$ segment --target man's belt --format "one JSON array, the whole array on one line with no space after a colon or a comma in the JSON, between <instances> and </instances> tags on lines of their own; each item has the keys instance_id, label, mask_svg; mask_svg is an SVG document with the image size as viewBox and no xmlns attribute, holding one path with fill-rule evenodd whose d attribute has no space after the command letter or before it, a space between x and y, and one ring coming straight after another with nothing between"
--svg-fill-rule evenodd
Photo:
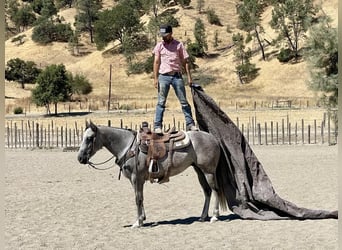
<instances>
[{"instance_id":1,"label":"man's belt","mask_svg":"<svg viewBox=\"0 0 342 250\"><path fill-rule=\"evenodd\" d=\"M163 73L160 75L172 76L181 75L181 72L175 71L170 71L172 72Z\"/></svg>"}]
</instances>

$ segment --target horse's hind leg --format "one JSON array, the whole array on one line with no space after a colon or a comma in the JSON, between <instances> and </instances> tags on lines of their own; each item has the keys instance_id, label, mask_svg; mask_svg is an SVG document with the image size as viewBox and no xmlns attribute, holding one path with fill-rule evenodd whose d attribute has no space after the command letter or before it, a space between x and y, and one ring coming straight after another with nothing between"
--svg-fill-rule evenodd
<instances>
[{"instance_id":1,"label":"horse's hind leg","mask_svg":"<svg viewBox=\"0 0 342 250\"><path fill-rule=\"evenodd\" d=\"M217 189L218 191L217 185L216 178L215 174L212 174L206 173L205 176L208 183L211 189L214 196L215 201L214 206L213 215L210 220L211 223L217 221L219 216L219 199Z\"/></svg>"},{"instance_id":2,"label":"horse's hind leg","mask_svg":"<svg viewBox=\"0 0 342 250\"><path fill-rule=\"evenodd\" d=\"M212 190L208 183L207 179L203 172L197 166L193 166L197 174L198 178L198 179L203 190L205 196L205 200L202 212L200 219L200 221L204 221L209 217L208 214L211 196Z\"/></svg>"}]
</instances>

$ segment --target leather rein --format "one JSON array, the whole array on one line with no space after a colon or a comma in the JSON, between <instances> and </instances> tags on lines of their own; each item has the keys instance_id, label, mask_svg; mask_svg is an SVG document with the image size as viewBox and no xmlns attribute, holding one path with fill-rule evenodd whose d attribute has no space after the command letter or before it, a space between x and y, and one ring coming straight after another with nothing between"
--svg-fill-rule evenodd
<instances>
[{"instance_id":1,"label":"leather rein","mask_svg":"<svg viewBox=\"0 0 342 250\"><path fill-rule=\"evenodd\" d=\"M135 155L135 149L132 150L133 145L137 138L136 134L133 133L134 136L130 144L130 145L125 153L120 159L116 159L113 165L110 166L105 168L100 168L96 166L102 165L108 162L114 158L116 156L112 155L110 158L103 162L98 163L94 163L88 160L88 166L94 168L92 169L101 170L107 170L112 168L116 165L118 165L120 168L119 176L118 178L120 181L122 169L124 163L129 159ZM97 137L94 137L93 146L94 148L94 142L96 138Z\"/></svg>"}]
</instances>

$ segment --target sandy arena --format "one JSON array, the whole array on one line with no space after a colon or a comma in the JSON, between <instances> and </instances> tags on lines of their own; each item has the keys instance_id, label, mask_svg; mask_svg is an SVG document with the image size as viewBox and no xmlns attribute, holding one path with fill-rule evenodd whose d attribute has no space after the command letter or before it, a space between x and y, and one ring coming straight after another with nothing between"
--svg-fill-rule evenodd
<instances>
[{"instance_id":1,"label":"sandy arena","mask_svg":"<svg viewBox=\"0 0 342 250\"><path fill-rule=\"evenodd\" d=\"M220 221L214 224L198 222L202 208L204 197L196 176L192 168L175 177L170 178L170 182L162 185L145 183L145 207L147 218L145 227L137 229L130 229L136 218L135 202L133 190L128 180L123 177L118 181L119 167L104 171L93 170L77 162L77 152L62 152L62 150L6 150L5 197L5 245L7 250L27 249L106 250L136 249L163 250L194 249L198 250L225 249L301 249L338 249L338 221L333 219L323 220L306 220L258 221L235 219L229 211L222 211ZM253 149L271 180L276 191L281 197L304 207L318 209L336 210L338 205L337 146L317 145L294 145L290 146L253 146ZM93 158L93 162L99 162L108 159L109 153L103 149Z\"/></svg>"}]
</instances>

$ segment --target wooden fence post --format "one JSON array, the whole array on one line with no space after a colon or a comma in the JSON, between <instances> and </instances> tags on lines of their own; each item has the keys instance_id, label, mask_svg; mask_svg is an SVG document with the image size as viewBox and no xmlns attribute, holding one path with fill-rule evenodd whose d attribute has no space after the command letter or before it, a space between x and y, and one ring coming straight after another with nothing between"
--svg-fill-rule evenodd
<instances>
[{"instance_id":1,"label":"wooden fence post","mask_svg":"<svg viewBox=\"0 0 342 250\"><path fill-rule=\"evenodd\" d=\"M328 145L331 145L331 139L330 124L330 113L328 113Z\"/></svg>"},{"instance_id":2,"label":"wooden fence post","mask_svg":"<svg viewBox=\"0 0 342 250\"><path fill-rule=\"evenodd\" d=\"M40 124L36 123L36 147L39 147L39 125Z\"/></svg>"},{"instance_id":3,"label":"wooden fence post","mask_svg":"<svg viewBox=\"0 0 342 250\"><path fill-rule=\"evenodd\" d=\"M24 142L25 142L24 137L24 127L23 120L21 120L21 132L22 138L21 143L21 147L25 147Z\"/></svg>"},{"instance_id":4,"label":"wooden fence post","mask_svg":"<svg viewBox=\"0 0 342 250\"><path fill-rule=\"evenodd\" d=\"M58 141L59 135L59 130L57 126L56 129L56 146L58 149L59 145L59 139Z\"/></svg>"},{"instance_id":5,"label":"wooden fence post","mask_svg":"<svg viewBox=\"0 0 342 250\"><path fill-rule=\"evenodd\" d=\"M9 149L10 147L10 129L7 125L7 145Z\"/></svg>"},{"instance_id":6,"label":"wooden fence post","mask_svg":"<svg viewBox=\"0 0 342 250\"><path fill-rule=\"evenodd\" d=\"M279 142L279 133L278 122L276 122L276 143L278 146Z\"/></svg>"},{"instance_id":7,"label":"wooden fence post","mask_svg":"<svg viewBox=\"0 0 342 250\"><path fill-rule=\"evenodd\" d=\"M321 141L323 145L324 143L324 121L322 121L321 126Z\"/></svg>"},{"instance_id":8,"label":"wooden fence post","mask_svg":"<svg viewBox=\"0 0 342 250\"><path fill-rule=\"evenodd\" d=\"M51 135L50 124L48 124L48 148L52 147L51 146L51 137L50 139Z\"/></svg>"},{"instance_id":9,"label":"wooden fence post","mask_svg":"<svg viewBox=\"0 0 342 250\"><path fill-rule=\"evenodd\" d=\"M285 130L284 125L284 119L282 119L282 143L284 146L285 140L285 133L284 128Z\"/></svg>"},{"instance_id":10,"label":"wooden fence post","mask_svg":"<svg viewBox=\"0 0 342 250\"><path fill-rule=\"evenodd\" d=\"M317 131L316 118L314 121L314 144L318 143L317 142Z\"/></svg>"},{"instance_id":11,"label":"wooden fence post","mask_svg":"<svg viewBox=\"0 0 342 250\"><path fill-rule=\"evenodd\" d=\"M265 145L268 145L267 138L267 122L265 122Z\"/></svg>"},{"instance_id":12,"label":"wooden fence post","mask_svg":"<svg viewBox=\"0 0 342 250\"><path fill-rule=\"evenodd\" d=\"M63 149L63 144L64 142L63 137L64 139L63 132L64 134L63 130L63 126L61 126L61 133L60 131L61 139L61 146Z\"/></svg>"},{"instance_id":13,"label":"wooden fence post","mask_svg":"<svg viewBox=\"0 0 342 250\"><path fill-rule=\"evenodd\" d=\"M43 126L41 123L40 128L40 145L42 148L43 144L43 134L44 136L43 131Z\"/></svg>"},{"instance_id":14,"label":"wooden fence post","mask_svg":"<svg viewBox=\"0 0 342 250\"><path fill-rule=\"evenodd\" d=\"M270 126L271 126L270 131L271 129L271 144L273 145L274 144L273 137L274 137L273 132L273 121L271 121Z\"/></svg>"},{"instance_id":15,"label":"wooden fence post","mask_svg":"<svg viewBox=\"0 0 342 250\"><path fill-rule=\"evenodd\" d=\"M302 118L302 144L304 144L304 121Z\"/></svg>"},{"instance_id":16,"label":"wooden fence post","mask_svg":"<svg viewBox=\"0 0 342 250\"><path fill-rule=\"evenodd\" d=\"M254 146L255 144L255 128L254 117L252 117L252 142Z\"/></svg>"},{"instance_id":17,"label":"wooden fence post","mask_svg":"<svg viewBox=\"0 0 342 250\"><path fill-rule=\"evenodd\" d=\"M261 145L261 127L259 123L257 124L258 132L257 130L258 138L258 145Z\"/></svg>"},{"instance_id":18,"label":"wooden fence post","mask_svg":"<svg viewBox=\"0 0 342 250\"><path fill-rule=\"evenodd\" d=\"M17 148L17 125L18 124L14 123L14 147Z\"/></svg>"},{"instance_id":19,"label":"wooden fence post","mask_svg":"<svg viewBox=\"0 0 342 250\"><path fill-rule=\"evenodd\" d=\"M11 120L10 124L11 138L10 136L11 140L11 144L13 148L13 123Z\"/></svg>"},{"instance_id":20,"label":"wooden fence post","mask_svg":"<svg viewBox=\"0 0 342 250\"><path fill-rule=\"evenodd\" d=\"M296 121L295 126L295 144L297 144L298 130L297 132L298 128L298 125Z\"/></svg>"},{"instance_id":21,"label":"wooden fence post","mask_svg":"<svg viewBox=\"0 0 342 250\"><path fill-rule=\"evenodd\" d=\"M247 135L247 140L249 143L249 138L250 140L249 135L249 128L250 124L248 122L247 127L247 133L246 131Z\"/></svg>"}]
</instances>

